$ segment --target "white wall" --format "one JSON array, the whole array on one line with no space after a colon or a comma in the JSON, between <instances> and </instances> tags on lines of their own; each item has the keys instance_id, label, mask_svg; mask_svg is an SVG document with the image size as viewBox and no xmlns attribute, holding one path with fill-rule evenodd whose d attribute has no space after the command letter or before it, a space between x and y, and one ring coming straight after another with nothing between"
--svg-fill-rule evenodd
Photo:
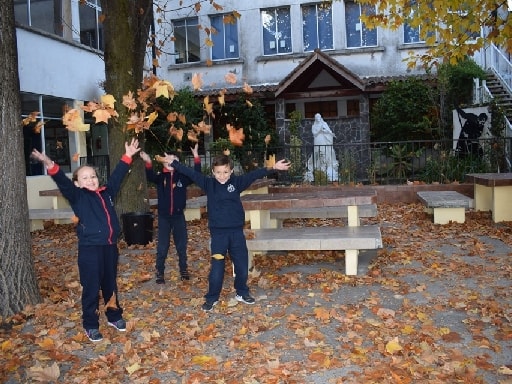
<instances>
[{"instance_id":1,"label":"white wall","mask_svg":"<svg viewBox=\"0 0 512 384\"><path fill-rule=\"evenodd\" d=\"M302 52L301 4L305 2L293 1L260 0L257 2L228 0L223 2L224 12L235 10L241 14L238 24L240 52L240 59L220 61L209 67L204 64L209 55L209 48L203 43L200 63L174 65L174 56L163 54L160 58L160 66L158 76L170 80L177 89L192 85L190 80L183 80L190 74L201 73L204 81L204 89L230 87L224 80L224 74L235 70L240 86L245 81L250 85L277 84L298 66L309 53ZM336 1L332 3L333 21L334 50L326 52L360 77L393 76L411 74L403 60L413 47L417 54L425 50L420 45L415 47L403 45L403 33L401 28L396 31L378 28L378 48L346 49L345 35L344 2ZM292 24L292 41L293 53L288 55L262 57L262 35L260 9L273 7L290 5ZM209 26L209 15L218 14L210 5L203 4L199 16L199 22L203 27L201 31L201 43L206 38L204 27ZM196 16L183 6L181 13L172 16L176 18ZM173 52L173 46L170 42L164 51ZM418 69L412 73L425 73ZM185 4L194 2L186 0Z\"/></svg>"},{"instance_id":2,"label":"white wall","mask_svg":"<svg viewBox=\"0 0 512 384\"><path fill-rule=\"evenodd\" d=\"M99 85L105 80L104 69L104 62L98 53L85 49L50 34L45 35L29 31L22 28L17 28L18 61L21 91L66 98L77 100L99 100L99 96L104 94Z\"/></svg>"}]
</instances>

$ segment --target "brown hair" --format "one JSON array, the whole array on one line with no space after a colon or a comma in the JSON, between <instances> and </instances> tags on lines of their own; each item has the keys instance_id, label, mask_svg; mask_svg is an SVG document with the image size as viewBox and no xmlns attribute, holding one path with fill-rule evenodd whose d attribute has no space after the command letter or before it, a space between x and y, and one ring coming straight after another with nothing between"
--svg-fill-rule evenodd
<instances>
[{"instance_id":1,"label":"brown hair","mask_svg":"<svg viewBox=\"0 0 512 384\"><path fill-rule=\"evenodd\" d=\"M97 176L97 172L95 167L90 165L84 164L86 165L82 165L77 168L76 168L72 174L72 181L74 182L78 181L78 174L82 169L87 167L92 168L95 172Z\"/></svg>"},{"instance_id":2,"label":"brown hair","mask_svg":"<svg viewBox=\"0 0 512 384\"><path fill-rule=\"evenodd\" d=\"M216 166L224 166L229 164L230 169L233 169L234 167L233 161L232 160L229 156L223 154L215 157L212 162L212 168Z\"/></svg>"}]
</instances>

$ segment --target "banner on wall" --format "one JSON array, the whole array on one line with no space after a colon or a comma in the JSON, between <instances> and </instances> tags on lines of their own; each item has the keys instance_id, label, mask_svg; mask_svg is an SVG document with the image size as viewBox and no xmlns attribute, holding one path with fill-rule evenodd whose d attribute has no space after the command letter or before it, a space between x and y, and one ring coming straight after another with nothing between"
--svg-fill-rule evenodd
<instances>
[{"instance_id":1,"label":"banner on wall","mask_svg":"<svg viewBox=\"0 0 512 384\"><path fill-rule=\"evenodd\" d=\"M492 137L490 132L491 116L487 107L477 107L473 108L464 108L466 109L456 108L453 112L453 149L456 154L465 155L483 155L482 145L479 139L488 138Z\"/></svg>"}]
</instances>

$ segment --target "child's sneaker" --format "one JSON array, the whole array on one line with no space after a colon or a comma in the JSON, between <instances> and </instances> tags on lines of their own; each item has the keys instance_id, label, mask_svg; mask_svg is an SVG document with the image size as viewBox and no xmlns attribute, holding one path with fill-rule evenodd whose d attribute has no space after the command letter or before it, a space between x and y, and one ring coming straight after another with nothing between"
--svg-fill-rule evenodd
<instances>
[{"instance_id":1,"label":"child's sneaker","mask_svg":"<svg viewBox=\"0 0 512 384\"><path fill-rule=\"evenodd\" d=\"M188 271L186 270L182 271L180 271L180 276L182 281L187 280L187 281L190 280L190 275Z\"/></svg>"},{"instance_id":2,"label":"child's sneaker","mask_svg":"<svg viewBox=\"0 0 512 384\"><path fill-rule=\"evenodd\" d=\"M84 331L87 337L88 337L90 341L94 342L98 342L104 339L103 338L102 334L99 331L98 329L88 329Z\"/></svg>"},{"instance_id":3,"label":"child's sneaker","mask_svg":"<svg viewBox=\"0 0 512 384\"><path fill-rule=\"evenodd\" d=\"M208 312L212 311L214 306L219 302L217 301L212 302L206 301L202 306L202 310L206 312Z\"/></svg>"},{"instance_id":4,"label":"child's sneaker","mask_svg":"<svg viewBox=\"0 0 512 384\"><path fill-rule=\"evenodd\" d=\"M163 272L157 272L156 275L156 283L159 284L163 284L165 283L164 274Z\"/></svg>"},{"instance_id":5,"label":"child's sneaker","mask_svg":"<svg viewBox=\"0 0 512 384\"><path fill-rule=\"evenodd\" d=\"M249 295L244 296L240 295L237 294L235 298L236 298L237 301L245 303L250 305L255 304L255 299Z\"/></svg>"},{"instance_id":6,"label":"child's sneaker","mask_svg":"<svg viewBox=\"0 0 512 384\"><path fill-rule=\"evenodd\" d=\"M119 331L123 332L126 331L126 323L124 319L120 319L114 322L108 322L108 326L109 325L115 328Z\"/></svg>"}]
</instances>

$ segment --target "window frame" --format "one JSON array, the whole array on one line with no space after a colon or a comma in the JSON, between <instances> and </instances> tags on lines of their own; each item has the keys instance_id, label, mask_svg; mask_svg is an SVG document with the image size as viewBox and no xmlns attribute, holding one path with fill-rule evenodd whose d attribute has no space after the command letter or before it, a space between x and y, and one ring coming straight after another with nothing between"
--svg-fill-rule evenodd
<instances>
[{"instance_id":1,"label":"window frame","mask_svg":"<svg viewBox=\"0 0 512 384\"><path fill-rule=\"evenodd\" d=\"M360 4L354 1L345 1L345 17L346 23L345 27L346 43L347 48L352 49L371 47L378 47L378 28L372 29L366 28L365 24L361 20L361 15L368 15L375 14L376 12L375 6L363 4ZM351 9L355 9L356 5L358 9L358 18L359 22L354 24L354 28L349 31L349 19L353 18L349 14ZM351 36L356 36L356 32L358 32L359 41L358 45L351 45L352 41ZM367 40L374 39L374 44L366 44ZM373 13L368 13L366 12L372 8Z\"/></svg>"},{"instance_id":2,"label":"window frame","mask_svg":"<svg viewBox=\"0 0 512 384\"><path fill-rule=\"evenodd\" d=\"M177 19L172 21L174 46L175 64L183 64L201 62L200 55L199 18L198 17L190 17L186 18ZM184 56L182 57L177 49L177 42L178 40L177 35L182 37L184 41ZM190 43L193 37L197 37L197 52L193 53L191 52ZM197 28L197 36L189 36L189 28ZM177 28L183 28L184 32L184 36L176 34ZM197 57L197 60L190 60L190 55L192 54ZM183 23L183 25L175 25ZM195 20L195 24L193 23Z\"/></svg>"},{"instance_id":3,"label":"window frame","mask_svg":"<svg viewBox=\"0 0 512 384\"><path fill-rule=\"evenodd\" d=\"M262 54L265 56L270 56L293 53L291 16L290 7L276 7L274 8L266 8L260 10L260 16L262 28L262 46L263 50ZM267 15L275 21L271 25L275 26L274 31L271 31L266 25L270 25L265 19L265 15ZM273 39L266 39L266 36L273 36ZM283 24L285 28L278 28ZM273 12L273 16L269 14Z\"/></svg>"},{"instance_id":4,"label":"window frame","mask_svg":"<svg viewBox=\"0 0 512 384\"><path fill-rule=\"evenodd\" d=\"M330 3L315 3L311 4L302 4L301 7L302 33L303 52L311 52L316 49L327 50L334 50L334 44L333 19L332 4ZM308 37L310 32L307 30L308 20L315 20L315 25L314 36L311 38L317 41L310 47L311 43L312 43ZM329 17L327 24L321 23L320 22L325 14ZM308 19L306 12L307 10L311 10L314 6L314 12ZM321 12L323 15L319 15L319 10L322 11L322 6L324 10L328 8L328 12ZM330 42L325 43L324 39L330 37ZM330 33L325 34L325 30Z\"/></svg>"},{"instance_id":5,"label":"window frame","mask_svg":"<svg viewBox=\"0 0 512 384\"><path fill-rule=\"evenodd\" d=\"M210 49L210 57L212 61L217 61L233 59L238 59L240 54L239 49L238 23L235 17L233 23L226 21L226 14L221 15L211 15L209 18L211 27L210 38L214 45ZM214 57L214 53L218 51L220 54L220 50L218 50L222 45L222 57ZM214 25L220 20L220 28L218 28ZM231 45L233 45L233 51L231 51ZM232 40L233 44L230 44Z\"/></svg>"}]
</instances>

